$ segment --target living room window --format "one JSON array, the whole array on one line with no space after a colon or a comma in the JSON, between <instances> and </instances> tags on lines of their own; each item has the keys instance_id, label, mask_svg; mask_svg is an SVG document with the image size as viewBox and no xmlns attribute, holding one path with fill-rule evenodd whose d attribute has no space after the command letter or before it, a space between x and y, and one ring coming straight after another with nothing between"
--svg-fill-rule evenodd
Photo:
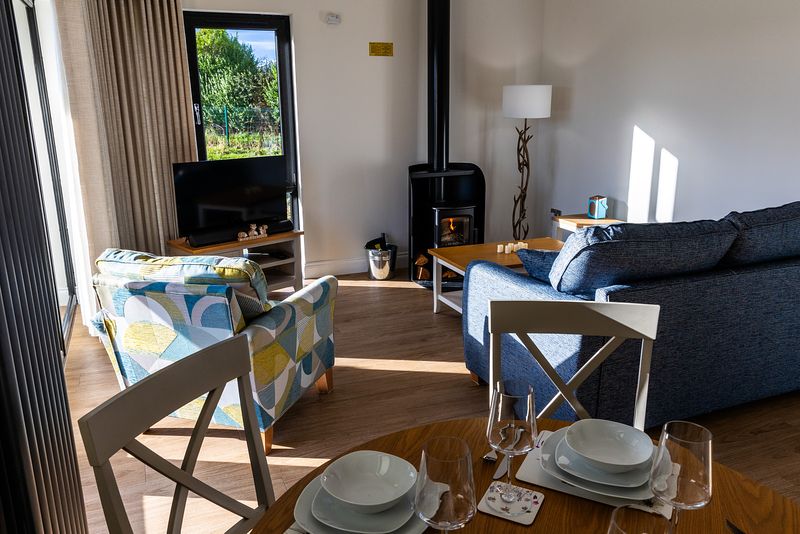
<instances>
[{"instance_id":1,"label":"living room window","mask_svg":"<svg viewBox=\"0 0 800 534\"><path fill-rule=\"evenodd\" d=\"M185 12L184 16L198 154L199 160L212 160L267 156L288 158L286 167L291 174L287 178L294 183L294 113L292 83L289 16L195 12Z\"/></svg>"}]
</instances>

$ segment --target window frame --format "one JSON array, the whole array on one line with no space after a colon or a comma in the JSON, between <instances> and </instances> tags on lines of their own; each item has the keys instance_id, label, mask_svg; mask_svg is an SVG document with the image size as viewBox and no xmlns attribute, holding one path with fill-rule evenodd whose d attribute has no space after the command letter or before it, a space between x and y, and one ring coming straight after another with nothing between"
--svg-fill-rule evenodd
<instances>
[{"instance_id":1,"label":"window frame","mask_svg":"<svg viewBox=\"0 0 800 534\"><path fill-rule=\"evenodd\" d=\"M49 224L57 224L62 252L68 293L63 316L57 309L61 322L61 330L65 348L69 342L78 304L76 276L73 263L70 238L56 143L45 70L37 17L34 0L18 0L25 7L26 21L15 21L16 24L27 24L33 58L33 63L36 86L33 90L38 93L47 155L51 177L56 215L56 221L45 221ZM30 128L33 153L36 154L36 135L32 122ZM20 57L20 75L27 90L31 90L25 82L24 66ZM25 95L28 116L32 117L31 103ZM41 179L38 160L36 160L36 174ZM63 357L66 358L66 351L62 351ZM49 250L52 258L52 249ZM19 34L16 38L21 39Z\"/></svg>"},{"instance_id":2,"label":"window frame","mask_svg":"<svg viewBox=\"0 0 800 534\"><path fill-rule=\"evenodd\" d=\"M276 51L278 66L283 156L287 158L287 177L293 185L297 185L296 121L295 114L293 64L290 25L290 17L286 15L274 15L193 11L183 11L191 91L192 95L192 111L197 143L197 154L199 162L207 160L204 126L202 118L202 107L195 32L197 28L260 30L275 31L277 40ZM266 157L281 157L279 156L262 156Z\"/></svg>"}]
</instances>

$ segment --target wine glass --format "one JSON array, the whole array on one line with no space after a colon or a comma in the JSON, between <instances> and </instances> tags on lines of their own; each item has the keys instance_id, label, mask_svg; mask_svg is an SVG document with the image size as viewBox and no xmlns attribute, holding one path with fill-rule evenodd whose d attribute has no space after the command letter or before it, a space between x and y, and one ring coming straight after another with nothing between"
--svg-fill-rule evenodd
<instances>
[{"instance_id":1,"label":"wine glass","mask_svg":"<svg viewBox=\"0 0 800 534\"><path fill-rule=\"evenodd\" d=\"M491 411L487 427L487 436L490 446L498 452L505 454L507 458L506 482L495 482L494 488L505 503L512 503L520 499L522 495L520 489L513 485L513 457L527 453L533 449L537 434L534 392L532 386L525 382L509 380L497 382L492 390L491 403Z\"/></svg>"},{"instance_id":2,"label":"wine glass","mask_svg":"<svg viewBox=\"0 0 800 534\"><path fill-rule=\"evenodd\" d=\"M655 512L643 510L629 505L616 507L613 512L607 534L671 534L672 525L669 520L662 515Z\"/></svg>"},{"instance_id":3,"label":"wine glass","mask_svg":"<svg viewBox=\"0 0 800 534\"><path fill-rule=\"evenodd\" d=\"M414 504L417 516L428 525L443 532L462 528L473 518L477 510L472 467L472 455L467 443L462 439L455 437L436 437L427 441L423 446Z\"/></svg>"},{"instance_id":4,"label":"wine glass","mask_svg":"<svg viewBox=\"0 0 800 534\"><path fill-rule=\"evenodd\" d=\"M658 449L651 471L650 487L655 497L673 507L671 522L673 531L677 526L679 511L700 508L708 504L712 496L712 433L707 429L694 423L682 421L670 421L664 425L659 442Z\"/></svg>"}]
</instances>

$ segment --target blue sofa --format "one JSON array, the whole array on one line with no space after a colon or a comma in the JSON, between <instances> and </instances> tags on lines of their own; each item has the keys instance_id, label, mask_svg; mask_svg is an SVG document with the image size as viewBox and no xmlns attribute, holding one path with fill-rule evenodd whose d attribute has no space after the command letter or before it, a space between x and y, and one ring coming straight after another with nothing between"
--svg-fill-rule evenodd
<instances>
[{"instance_id":1,"label":"blue sofa","mask_svg":"<svg viewBox=\"0 0 800 534\"><path fill-rule=\"evenodd\" d=\"M649 303L662 306L658 334L654 345L646 427L800 389L800 201L780 207L744 213L733 212L721 220L660 224L622 224L589 228L569 236L561 253L539 253L531 270L537 279L482 260L470 264L466 272L463 307L463 330L466 367L484 381L488 379L489 335L487 325L488 301L493 299L526 300L584 300ZM639 345L628 341L578 389L578 397L592 416L629 423L632 419ZM568 378L604 343L604 338L567 335L535 335L535 342L562 377ZM521 344L511 336L503 335L503 378L524 378L534 385L539 410L555 393L555 388ZM568 421L576 418L572 410L563 405L555 416Z\"/></svg>"}]
</instances>

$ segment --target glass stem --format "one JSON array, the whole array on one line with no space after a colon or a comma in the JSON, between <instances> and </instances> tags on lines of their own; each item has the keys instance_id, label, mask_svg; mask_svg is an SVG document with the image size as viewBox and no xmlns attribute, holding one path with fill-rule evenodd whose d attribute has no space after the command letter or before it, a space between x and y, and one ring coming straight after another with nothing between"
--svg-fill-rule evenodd
<instances>
[{"instance_id":1,"label":"glass stem","mask_svg":"<svg viewBox=\"0 0 800 534\"><path fill-rule=\"evenodd\" d=\"M677 528L678 521L679 515L679 509L674 507L673 506L670 522L670 533L673 534L676 532Z\"/></svg>"},{"instance_id":2,"label":"glass stem","mask_svg":"<svg viewBox=\"0 0 800 534\"><path fill-rule=\"evenodd\" d=\"M513 477L512 473L513 463L513 455L507 455L507 460L508 462L506 476L506 482L508 486L510 492L513 485Z\"/></svg>"}]
</instances>

